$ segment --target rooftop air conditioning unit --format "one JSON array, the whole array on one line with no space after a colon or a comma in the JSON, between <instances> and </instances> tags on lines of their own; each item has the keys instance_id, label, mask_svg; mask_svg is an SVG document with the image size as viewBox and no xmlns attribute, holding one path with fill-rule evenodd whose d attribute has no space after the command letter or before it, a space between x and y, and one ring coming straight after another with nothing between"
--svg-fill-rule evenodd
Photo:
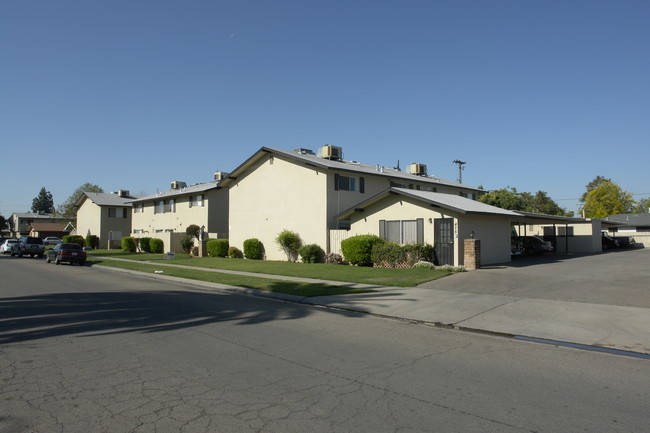
<instances>
[{"instance_id":1,"label":"rooftop air conditioning unit","mask_svg":"<svg viewBox=\"0 0 650 433\"><path fill-rule=\"evenodd\" d=\"M216 181L220 181L225 180L229 173L225 172L224 172L219 171L214 173L214 180Z\"/></svg>"},{"instance_id":2,"label":"rooftop air conditioning unit","mask_svg":"<svg viewBox=\"0 0 650 433\"><path fill-rule=\"evenodd\" d=\"M422 176L426 176L427 174L427 168L425 164L413 163L409 165L409 173L415 175Z\"/></svg>"},{"instance_id":3,"label":"rooftop air conditioning unit","mask_svg":"<svg viewBox=\"0 0 650 433\"><path fill-rule=\"evenodd\" d=\"M296 148L298 149L294 149L294 152L305 155L315 155L314 151L310 149L302 148Z\"/></svg>"},{"instance_id":4,"label":"rooftop air conditioning unit","mask_svg":"<svg viewBox=\"0 0 650 433\"><path fill-rule=\"evenodd\" d=\"M172 181L171 184L171 189L175 189L175 190L179 189L184 188L187 186L186 182L178 181Z\"/></svg>"},{"instance_id":5,"label":"rooftop air conditioning unit","mask_svg":"<svg viewBox=\"0 0 650 433\"><path fill-rule=\"evenodd\" d=\"M334 146L328 145L324 145L320 150L320 157L326 159L335 160L339 161L343 159L343 152L341 147Z\"/></svg>"},{"instance_id":6,"label":"rooftop air conditioning unit","mask_svg":"<svg viewBox=\"0 0 650 433\"><path fill-rule=\"evenodd\" d=\"M118 190L118 196L121 197L128 197L130 196L130 192L127 190L120 190L122 189Z\"/></svg>"}]
</instances>

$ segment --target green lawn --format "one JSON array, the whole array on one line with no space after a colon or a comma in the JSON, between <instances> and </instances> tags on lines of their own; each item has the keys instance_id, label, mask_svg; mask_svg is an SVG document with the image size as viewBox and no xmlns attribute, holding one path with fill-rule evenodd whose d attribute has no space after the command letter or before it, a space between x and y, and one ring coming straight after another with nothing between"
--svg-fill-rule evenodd
<instances>
[{"instance_id":1,"label":"green lawn","mask_svg":"<svg viewBox=\"0 0 650 433\"><path fill-rule=\"evenodd\" d=\"M178 264L215 269L230 270L308 278L402 287L411 287L452 274L449 270L411 269L387 269L327 264L309 264L274 261L221 258L208 257L204 258L191 257L184 254L176 254L175 259L165 259L163 254L135 253L129 253L119 250L96 250L88 252L90 256L97 256L121 258L142 261Z\"/></svg>"},{"instance_id":2,"label":"green lawn","mask_svg":"<svg viewBox=\"0 0 650 433\"><path fill-rule=\"evenodd\" d=\"M139 262L129 262L90 257L88 263L93 264L131 270L147 273L154 273L161 270L164 275L216 283L232 286L248 288L272 292L288 294L306 297L375 292L373 290L334 286L323 284L304 283L257 277L253 277L190 269L167 267L162 267L154 264Z\"/></svg>"}]
</instances>

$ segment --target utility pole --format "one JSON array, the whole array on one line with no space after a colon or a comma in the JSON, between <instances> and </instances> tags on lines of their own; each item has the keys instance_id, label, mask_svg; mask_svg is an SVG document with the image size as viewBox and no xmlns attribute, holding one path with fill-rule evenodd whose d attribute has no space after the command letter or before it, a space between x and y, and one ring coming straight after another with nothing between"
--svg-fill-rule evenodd
<instances>
[{"instance_id":1,"label":"utility pole","mask_svg":"<svg viewBox=\"0 0 650 433\"><path fill-rule=\"evenodd\" d=\"M451 162L458 165L459 174L458 179L457 178L459 184L462 184L462 170L464 170L464 165L467 163L465 162L457 159Z\"/></svg>"}]
</instances>

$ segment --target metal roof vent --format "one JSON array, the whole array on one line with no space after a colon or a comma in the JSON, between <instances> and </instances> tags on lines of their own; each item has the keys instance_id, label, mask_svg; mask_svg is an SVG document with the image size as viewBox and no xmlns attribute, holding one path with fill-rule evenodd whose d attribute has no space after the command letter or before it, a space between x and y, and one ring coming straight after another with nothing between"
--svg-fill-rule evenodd
<instances>
[{"instance_id":1,"label":"metal roof vent","mask_svg":"<svg viewBox=\"0 0 650 433\"><path fill-rule=\"evenodd\" d=\"M310 149L302 148L296 148L298 149L294 149L294 152L305 155L315 155L314 151Z\"/></svg>"}]
</instances>

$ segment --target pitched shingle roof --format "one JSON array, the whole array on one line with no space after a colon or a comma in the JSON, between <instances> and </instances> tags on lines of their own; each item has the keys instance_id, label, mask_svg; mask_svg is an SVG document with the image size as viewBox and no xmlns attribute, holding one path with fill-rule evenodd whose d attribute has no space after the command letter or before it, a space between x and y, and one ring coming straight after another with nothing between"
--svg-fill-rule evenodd
<instances>
[{"instance_id":1,"label":"pitched shingle roof","mask_svg":"<svg viewBox=\"0 0 650 433\"><path fill-rule=\"evenodd\" d=\"M214 189L219 188L219 181L212 181L210 182L197 184L184 187L177 189L171 189L135 199L129 200L129 203L137 203L174 197L186 195L190 195L200 193Z\"/></svg>"},{"instance_id":2,"label":"pitched shingle roof","mask_svg":"<svg viewBox=\"0 0 650 433\"><path fill-rule=\"evenodd\" d=\"M412 182L428 183L432 185L440 185L451 186L468 190L481 191L479 188L456 183L433 176L422 176L413 174L393 168L385 167L377 165L373 166L363 164L354 161L332 160L320 157L316 155L308 153L303 153L296 151L290 151L267 147L263 147L233 171L223 182L224 186L228 186L243 172L255 162L267 154L271 154L284 157L288 159L325 170L335 170L351 172L361 175L368 175L379 176Z\"/></svg>"}]
</instances>

